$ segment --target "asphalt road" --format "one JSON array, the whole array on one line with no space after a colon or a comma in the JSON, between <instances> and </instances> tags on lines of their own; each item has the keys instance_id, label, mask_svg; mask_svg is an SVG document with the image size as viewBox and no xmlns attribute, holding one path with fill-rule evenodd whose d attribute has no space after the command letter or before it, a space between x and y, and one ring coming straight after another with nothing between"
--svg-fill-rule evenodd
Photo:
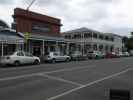
<instances>
[{"instance_id":1,"label":"asphalt road","mask_svg":"<svg viewBox=\"0 0 133 100\"><path fill-rule=\"evenodd\" d=\"M79 61L63 63L49 64L43 64L35 66L31 66L11 67L5 67L7 68L0 67L0 100L109 100L109 90L112 89L127 89L131 91L131 94L133 94L133 60L132 56L127 58L121 58L109 59L97 60Z\"/></svg>"}]
</instances>

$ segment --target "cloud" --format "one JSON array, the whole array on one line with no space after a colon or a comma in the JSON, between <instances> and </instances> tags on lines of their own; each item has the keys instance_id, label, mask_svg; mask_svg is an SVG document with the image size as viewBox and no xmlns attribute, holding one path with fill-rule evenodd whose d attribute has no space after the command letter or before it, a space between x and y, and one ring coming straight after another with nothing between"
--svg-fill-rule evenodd
<instances>
[{"instance_id":1,"label":"cloud","mask_svg":"<svg viewBox=\"0 0 133 100\"><path fill-rule=\"evenodd\" d=\"M103 32L115 32L119 34L119 33L123 35L129 33L129 31L131 31L133 27L133 12L132 14L133 5L132 7L133 1L131 0L64 0L36 0L34 4L31 6L30 10L47 15L55 17L60 18L63 25L61 29L64 31L70 30L75 28L86 27L97 30ZM1 3L0 10L0 18L1 18L9 22L11 22L11 15L13 14L13 10L15 7L19 7L24 8L26 9L32 0L0 0L0 5ZM6 3L6 7L5 9L5 5ZM5 11L7 12L2 12Z\"/></svg>"},{"instance_id":2,"label":"cloud","mask_svg":"<svg viewBox=\"0 0 133 100\"><path fill-rule=\"evenodd\" d=\"M14 0L0 0L0 5L10 5L14 3L16 1Z\"/></svg>"}]
</instances>

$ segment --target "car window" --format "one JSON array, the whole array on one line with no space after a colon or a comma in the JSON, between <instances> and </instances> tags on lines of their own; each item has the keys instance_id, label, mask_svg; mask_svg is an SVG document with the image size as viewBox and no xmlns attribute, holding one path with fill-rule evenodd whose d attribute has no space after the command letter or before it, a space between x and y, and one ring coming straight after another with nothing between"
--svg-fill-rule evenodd
<instances>
[{"instance_id":1,"label":"car window","mask_svg":"<svg viewBox=\"0 0 133 100\"><path fill-rule=\"evenodd\" d=\"M23 52L19 52L18 51L17 56L24 56L24 53Z\"/></svg>"},{"instance_id":2,"label":"car window","mask_svg":"<svg viewBox=\"0 0 133 100\"><path fill-rule=\"evenodd\" d=\"M32 57L33 57L33 55L29 53L25 52L25 56Z\"/></svg>"},{"instance_id":3,"label":"car window","mask_svg":"<svg viewBox=\"0 0 133 100\"><path fill-rule=\"evenodd\" d=\"M58 56L60 54L56 53L53 53L54 56Z\"/></svg>"}]
</instances>

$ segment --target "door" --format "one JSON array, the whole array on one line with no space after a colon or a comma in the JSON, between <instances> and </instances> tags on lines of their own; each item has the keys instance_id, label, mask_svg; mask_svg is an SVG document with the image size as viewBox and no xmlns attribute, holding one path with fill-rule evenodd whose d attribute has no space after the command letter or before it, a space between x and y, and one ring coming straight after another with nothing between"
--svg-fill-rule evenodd
<instances>
[{"instance_id":1,"label":"door","mask_svg":"<svg viewBox=\"0 0 133 100\"><path fill-rule=\"evenodd\" d=\"M32 56L33 55L27 52L25 52L25 55L26 63L30 64L34 63L34 57Z\"/></svg>"},{"instance_id":2,"label":"door","mask_svg":"<svg viewBox=\"0 0 133 100\"><path fill-rule=\"evenodd\" d=\"M21 64L25 64L26 62L26 60L23 52L17 52L16 56L17 55L15 58L15 61L19 61Z\"/></svg>"},{"instance_id":3,"label":"door","mask_svg":"<svg viewBox=\"0 0 133 100\"><path fill-rule=\"evenodd\" d=\"M38 58L41 54L41 48L36 46L37 47L33 47L33 54L34 56L38 56Z\"/></svg>"}]
</instances>

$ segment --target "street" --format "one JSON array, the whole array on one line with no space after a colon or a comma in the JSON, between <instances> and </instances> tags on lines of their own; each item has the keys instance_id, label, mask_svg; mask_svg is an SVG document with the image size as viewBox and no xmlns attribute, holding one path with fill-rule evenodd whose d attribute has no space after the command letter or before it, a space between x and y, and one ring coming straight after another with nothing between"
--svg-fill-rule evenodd
<instances>
[{"instance_id":1,"label":"street","mask_svg":"<svg viewBox=\"0 0 133 100\"><path fill-rule=\"evenodd\" d=\"M109 89L128 89L133 92L133 61L133 57L126 57L124 58L105 59L97 60L75 61L68 62L64 62L52 64L46 64L27 66L13 67L0 67L0 100L109 100Z\"/></svg>"}]
</instances>

